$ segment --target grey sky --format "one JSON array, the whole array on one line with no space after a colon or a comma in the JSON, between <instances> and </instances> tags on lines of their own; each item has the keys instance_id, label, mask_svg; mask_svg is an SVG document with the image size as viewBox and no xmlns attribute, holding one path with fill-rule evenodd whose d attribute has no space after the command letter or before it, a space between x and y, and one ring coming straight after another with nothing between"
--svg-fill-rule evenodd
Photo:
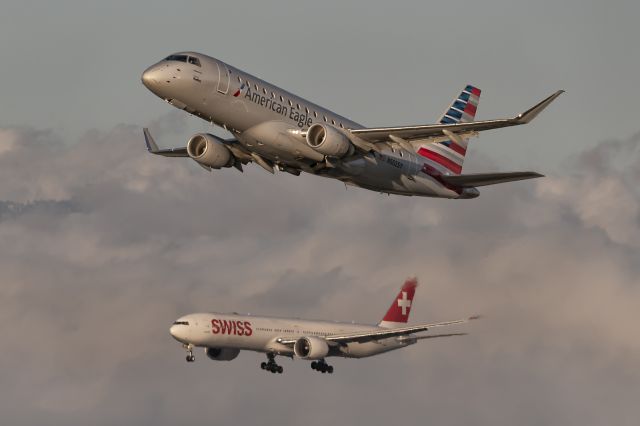
<instances>
[{"instance_id":1,"label":"grey sky","mask_svg":"<svg viewBox=\"0 0 640 426\"><path fill-rule=\"evenodd\" d=\"M4 2L0 16L1 91L0 116L0 384L3 425L218 424L375 424L502 425L525 424L636 425L640 382L640 281L640 137L636 105L640 6L633 2L481 2L458 2L425 7L422 2L302 3L122 2ZM531 125L487 133L472 142L468 170L513 170L524 167L550 174L544 179L485 189L477 200L453 201L383 196L312 176L268 175L257 166L208 174L188 161L156 158L145 153L139 128L149 124L163 145L182 145L192 130L209 127L169 107L142 88L138 77L147 64L182 48L213 55L365 124L413 124L433 121L464 83L471 82L484 89L478 117L489 118L517 113L560 87L569 91ZM210 362L198 351L195 365L185 364L182 350L166 332L178 314L213 309L377 322L401 283L410 274L420 278L412 321L444 320L480 312L487 317L466 328L470 336L424 342L405 350L365 360L336 360L334 376L315 375L304 362L283 360L286 375L266 375L259 369L260 355L245 353L231 363Z\"/></svg>"}]
</instances>

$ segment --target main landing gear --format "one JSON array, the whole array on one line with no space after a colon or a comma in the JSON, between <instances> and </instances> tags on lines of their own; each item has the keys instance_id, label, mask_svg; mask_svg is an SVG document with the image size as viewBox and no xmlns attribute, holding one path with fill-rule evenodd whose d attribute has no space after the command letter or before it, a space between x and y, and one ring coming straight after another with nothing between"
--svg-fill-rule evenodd
<instances>
[{"instance_id":1,"label":"main landing gear","mask_svg":"<svg viewBox=\"0 0 640 426\"><path fill-rule=\"evenodd\" d=\"M283 367L278 365L275 361L275 355L271 353L267 353L268 362L262 362L260 366L261 366L261 369L269 371L272 373L276 373L281 374L283 373Z\"/></svg>"},{"instance_id":2,"label":"main landing gear","mask_svg":"<svg viewBox=\"0 0 640 426\"><path fill-rule=\"evenodd\" d=\"M332 374L334 370L333 366L327 364L324 359L319 360L311 362L311 368L322 373L327 373Z\"/></svg>"},{"instance_id":3,"label":"main landing gear","mask_svg":"<svg viewBox=\"0 0 640 426\"><path fill-rule=\"evenodd\" d=\"M193 345L191 344L183 344L183 347L187 350L186 361L189 362L193 362L195 361L195 357L193 353Z\"/></svg>"}]
</instances>

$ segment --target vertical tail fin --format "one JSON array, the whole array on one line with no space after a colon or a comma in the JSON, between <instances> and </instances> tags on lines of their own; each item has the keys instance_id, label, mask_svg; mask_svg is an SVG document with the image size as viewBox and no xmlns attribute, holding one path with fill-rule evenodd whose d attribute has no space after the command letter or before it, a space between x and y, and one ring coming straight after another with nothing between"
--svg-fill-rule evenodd
<instances>
[{"instance_id":1,"label":"vertical tail fin","mask_svg":"<svg viewBox=\"0 0 640 426\"><path fill-rule=\"evenodd\" d=\"M428 144L419 148L418 153L430 161L430 165L442 174L461 174L462 168L467 149L468 140L461 138L457 141L448 140L432 144ZM467 85L456 99L452 103L438 121L442 124L453 124L474 121L480 97L481 90L471 85Z\"/></svg>"},{"instance_id":2,"label":"vertical tail fin","mask_svg":"<svg viewBox=\"0 0 640 426\"><path fill-rule=\"evenodd\" d=\"M412 304L412 303L417 285L417 278L408 278L405 282L400 291L392 303L386 314L378 326L388 328L400 327L407 324Z\"/></svg>"}]
</instances>

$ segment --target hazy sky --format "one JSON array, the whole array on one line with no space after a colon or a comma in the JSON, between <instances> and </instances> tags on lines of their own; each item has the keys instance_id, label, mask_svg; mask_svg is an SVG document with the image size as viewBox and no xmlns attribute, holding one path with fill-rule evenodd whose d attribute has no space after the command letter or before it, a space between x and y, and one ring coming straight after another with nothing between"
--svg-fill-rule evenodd
<instances>
[{"instance_id":1,"label":"hazy sky","mask_svg":"<svg viewBox=\"0 0 640 426\"><path fill-rule=\"evenodd\" d=\"M637 121L639 2L486 1L428 5L424 2L228 2L161 2L4 1L0 15L0 289L0 409L3 425L325 424L488 425L637 425L640 388L640 125ZM478 119L515 115L559 88L568 91L530 125L486 133L472 143L464 170L538 170L548 178L483 189L478 200L456 201L384 196L311 176L268 175L257 166L208 174L188 160L155 158L145 152L140 128L149 125L162 145L183 145L192 131L212 128L164 104L139 83L142 69L170 53L186 49L208 53L366 125L418 124L432 122L466 82L484 89ZM259 370L263 355L244 353L231 363L211 362L198 350L196 364L186 364L183 351L167 332L176 316L195 311L218 310L377 322L406 276L420 278L412 321L440 321L481 313L487 317L463 328L470 336L421 342L407 349L364 360L334 360L335 375L317 375L306 362L282 360L286 374L275 376Z\"/></svg>"}]
</instances>

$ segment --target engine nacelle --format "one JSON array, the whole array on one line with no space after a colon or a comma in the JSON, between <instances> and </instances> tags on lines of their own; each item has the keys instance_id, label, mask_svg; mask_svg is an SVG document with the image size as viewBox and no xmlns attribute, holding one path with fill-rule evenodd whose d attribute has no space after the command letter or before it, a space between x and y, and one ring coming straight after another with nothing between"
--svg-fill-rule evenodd
<instances>
[{"instance_id":1,"label":"engine nacelle","mask_svg":"<svg viewBox=\"0 0 640 426\"><path fill-rule=\"evenodd\" d=\"M225 145L223 140L213 135L209 134L200 133L191 137L187 144L187 153L192 159L201 164L215 169L219 169L223 167L230 167L234 160L231 151Z\"/></svg>"},{"instance_id":2,"label":"engine nacelle","mask_svg":"<svg viewBox=\"0 0 640 426\"><path fill-rule=\"evenodd\" d=\"M236 358L239 354L240 350L233 348L214 348L206 347L205 352L208 358L217 361L230 361Z\"/></svg>"},{"instance_id":3,"label":"engine nacelle","mask_svg":"<svg viewBox=\"0 0 640 426\"><path fill-rule=\"evenodd\" d=\"M311 126L307 131L306 137L306 141L309 146L318 152L327 156L338 157L342 157L353 152L353 146L348 137L344 134L334 127L328 125L316 123Z\"/></svg>"},{"instance_id":4,"label":"engine nacelle","mask_svg":"<svg viewBox=\"0 0 640 426\"><path fill-rule=\"evenodd\" d=\"M315 360L324 358L329 352L329 347L325 339L313 336L302 337L297 340L294 345L294 352L296 356L302 359L310 359Z\"/></svg>"}]
</instances>

